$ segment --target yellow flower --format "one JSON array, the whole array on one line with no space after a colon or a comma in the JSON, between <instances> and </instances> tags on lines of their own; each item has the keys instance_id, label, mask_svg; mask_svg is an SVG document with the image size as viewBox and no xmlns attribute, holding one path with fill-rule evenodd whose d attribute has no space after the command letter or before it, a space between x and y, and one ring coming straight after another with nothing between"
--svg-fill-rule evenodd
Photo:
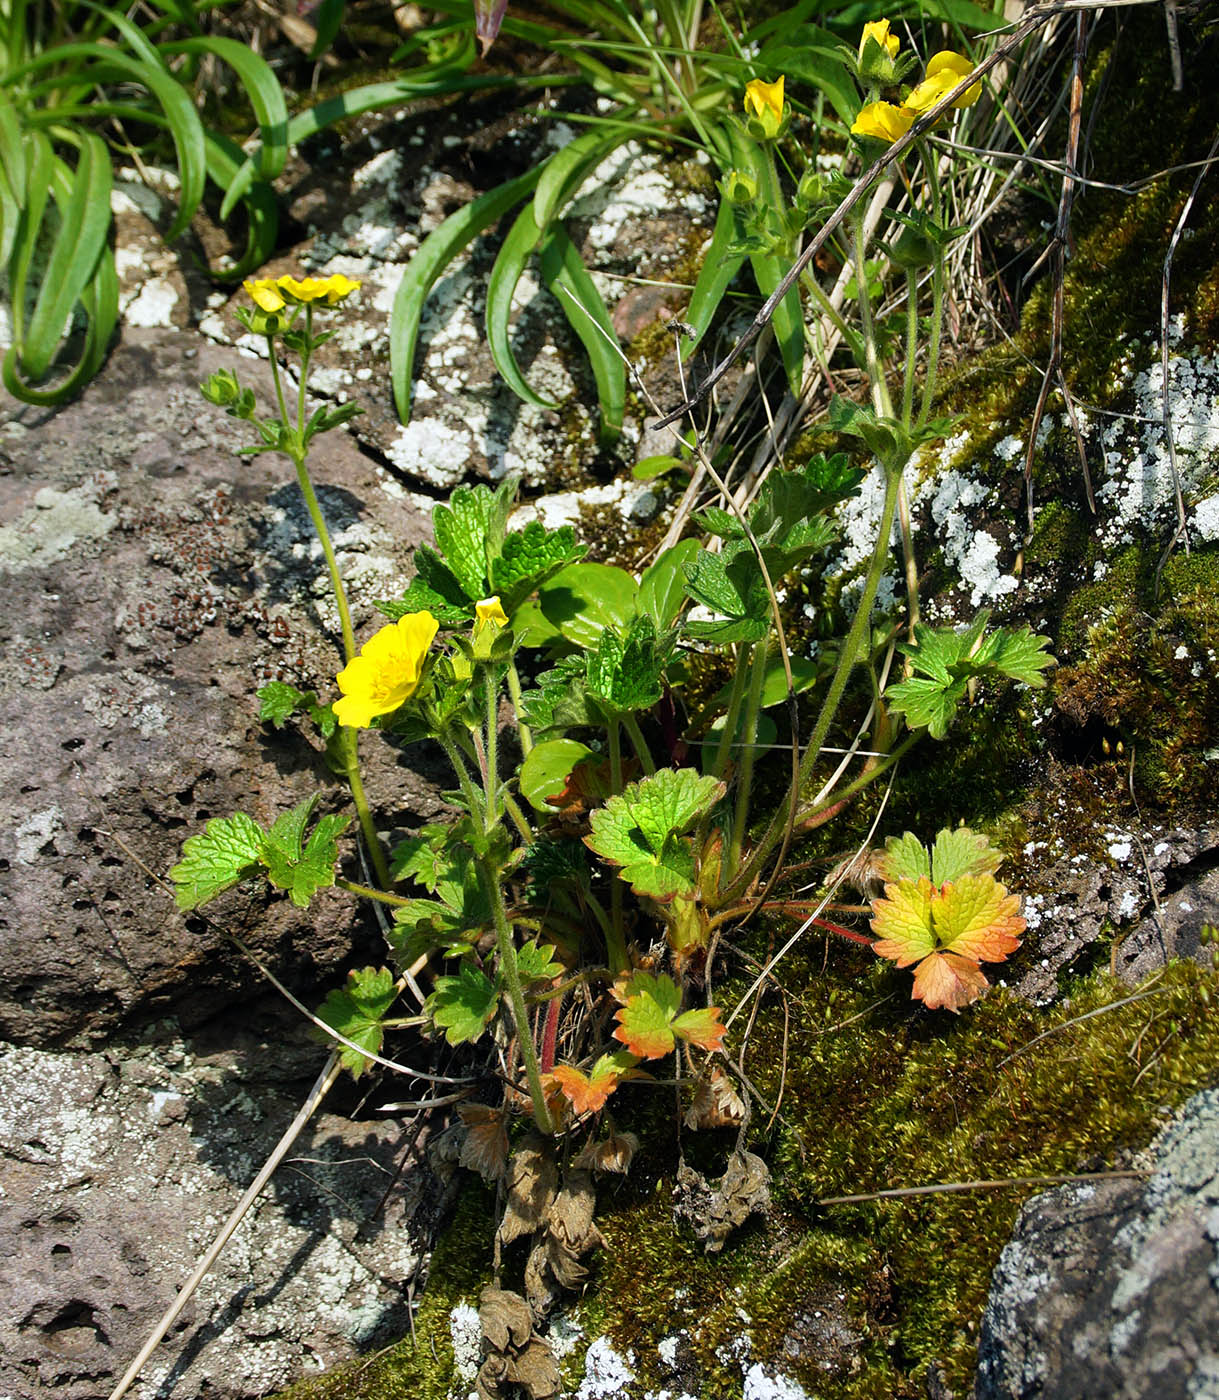
<instances>
[{"instance_id":1,"label":"yellow flower","mask_svg":"<svg viewBox=\"0 0 1219 1400\"><path fill-rule=\"evenodd\" d=\"M501 628L507 625L508 617L504 611L498 594L479 601L475 605L477 624L492 624Z\"/></svg>"},{"instance_id":2,"label":"yellow flower","mask_svg":"<svg viewBox=\"0 0 1219 1400\"><path fill-rule=\"evenodd\" d=\"M780 75L774 83L768 83L756 78L747 84L744 99L745 112L760 123L766 136L771 137L777 134L783 118L784 102L784 76Z\"/></svg>"},{"instance_id":3,"label":"yellow flower","mask_svg":"<svg viewBox=\"0 0 1219 1400\"><path fill-rule=\"evenodd\" d=\"M872 137L892 143L899 139L907 133L915 118L917 112L886 102L873 102L862 107L851 129L853 134Z\"/></svg>"},{"instance_id":4,"label":"yellow flower","mask_svg":"<svg viewBox=\"0 0 1219 1400\"><path fill-rule=\"evenodd\" d=\"M350 279L340 273L326 278L309 277L301 281L286 275L276 279L247 279L242 285L260 309L269 314L279 313L288 303L302 304L320 301L331 307L360 287L361 283Z\"/></svg>"},{"instance_id":5,"label":"yellow flower","mask_svg":"<svg viewBox=\"0 0 1219 1400\"><path fill-rule=\"evenodd\" d=\"M243 282L244 289L260 309L269 314L275 314L284 308L285 301L273 279L266 278L262 279L248 279Z\"/></svg>"},{"instance_id":6,"label":"yellow flower","mask_svg":"<svg viewBox=\"0 0 1219 1400\"><path fill-rule=\"evenodd\" d=\"M890 33L890 22L886 18L881 20L865 23L860 40L858 54L862 61L869 38L874 39L881 48L886 50L890 59L896 58L900 45L899 37Z\"/></svg>"},{"instance_id":7,"label":"yellow flower","mask_svg":"<svg viewBox=\"0 0 1219 1400\"><path fill-rule=\"evenodd\" d=\"M971 72L974 65L967 57L952 51L940 51L927 62L925 79L915 87L906 98L904 105L917 113L925 111L934 105ZM953 108L964 108L976 102L981 94L981 82L973 84L951 104Z\"/></svg>"},{"instance_id":8,"label":"yellow flower","mask_svg":"<svg viewBox=\"0 0 1219 1400\"><path fill-rule=\"evenodd\" d=\"M360 282L338 273L325 278L308 277L300 281L286 275L278 279L277 286L287 301L302 304L322 301L329 306L335 305L361 286Z\"/></svg>"},{"instance_id":9,"label":"yellow flower","mask_svg":"<svg viewBox=\"0 0 1219 1400\"><path fill-rule=\"evenodd\" d=\"M383 627L366 642L359 654L338 673L336 679L343 696L333 707L338 723L351 727L368 727L374 717L394 711L413 695L419 684L425 659L438 629L438 622L428 611L406 615L394 624Z\"/></svg>"}]
</instances>

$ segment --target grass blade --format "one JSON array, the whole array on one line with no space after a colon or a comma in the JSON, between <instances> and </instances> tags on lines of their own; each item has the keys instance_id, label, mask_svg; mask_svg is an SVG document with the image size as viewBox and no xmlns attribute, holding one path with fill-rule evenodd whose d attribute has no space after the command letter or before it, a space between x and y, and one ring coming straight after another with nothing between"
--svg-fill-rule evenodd
<instances>
[{"instance_id":1,"label":"grass blade","mask_svg":"<svg viewBox=\"0 0 1219 1400\"><path fill-rule=\"evenodd\" d=\"M626 138L625 133L593 130L576 137L551 156L545 163L533 197L533 215L539 229L544 230L562 213L565 206L576 193L588 174Z\"/></svg>"},{"instance_id":2,"label":"grass blade","mask_svg":"<svg viewBox=\"0 0 1219 1400\"><path fill-rule=\"evenodd\" d=\"M254 184L242 198L247 218L246 246L241 258L219 270L211 269L214 276L223 281L236 282L261 267L274 253L278 229L278 207L273 190L265 183ZM226 189L244 160L244 153L236 143L219 133L207 132L205 136L208 175L220 189Z\"/></svg>"},{"instance_id":3,"label":"grass blade","mask_svg":"<svg viewBox=\"0 0 1219 1400\"><path fill-rule=\"evenodd\" d=\"M545 236L541 248L541 271L546 286L558 297L568 321L584 345L594 373L601 415L600 439L603 445L617 438L621 431L625 404L625 368L608 310L577 249L561 223L555 223Z\"/></svg>"},{"instance_id":4,"label":"grass blade","mask_svg":"<svg viewBox=\"0 0 1219 1400\"><path fill-rule=\"evenodd\" d=\"M488 349L501 376L523 401L545 409L556 409L559 405L538 395L527 382L516 361L511 344L510 331L512 300L526 265L539 243L540 230L534 217L532 203L521 210L504 241L489 278L486 301L486 328Z\"/></svg>"},{"instance_id":5,"label":"grass blade","mask_svg":"<svg viewBox=\"0 0 1219 1400\"><path fill-rule=\"evenodd\" d=\"M476 237L493 225L532 191L541 174L540 168L507 182L456 211L428 236L409 263L395 295L390 324L391 383L398 414L403 423L409 422L411 376L420 323L428 293L449 262Z\"/></svg>"},{"instance_id":6,"label":"grass blade","mask_svg":"<svg viewBox=\"0 0 1219 1400\"><path fill-rule=\"evenodd\" d=\"M696 333L686 353L693 353L709 327L715 312L744 261L744 254L730 252L732 244L740 235L736 210L727 198L721 197L711 240L706 250L685 317Z\"/></svg>"}]
</instances>

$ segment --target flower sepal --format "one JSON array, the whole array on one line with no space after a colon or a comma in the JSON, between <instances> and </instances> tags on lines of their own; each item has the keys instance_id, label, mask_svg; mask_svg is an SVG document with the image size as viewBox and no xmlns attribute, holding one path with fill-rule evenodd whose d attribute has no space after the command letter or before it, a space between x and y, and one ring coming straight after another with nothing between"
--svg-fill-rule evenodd
<instances>
[{"instance_id":1,"label":"flower sepal","mask_svg":"<svg viewBox=\"0 0 1219 1400\"><path fill-rule=\"evenodd\" d=\"M769 141L777 139L785 133L791 119L784 100L784 75L780 75L772 84L760 79L754 79L747 84L744 99L744 107L746 114L745 128L751 138L757 141Z\"/></svg>"},{"instance_id":2,"label":"flower sepal","mask_svg":"<svg viewBox=\"0 0 1219 1400\"><path fill-rule=\"evenodd\" d=\"M296 311L289 312L281 305L280 311L268 311L259 306L252 308L239 306L234 309L234 316L248 331L261 338L272 338L281 335L291 327Z\"/></svg>"}]
</instances>

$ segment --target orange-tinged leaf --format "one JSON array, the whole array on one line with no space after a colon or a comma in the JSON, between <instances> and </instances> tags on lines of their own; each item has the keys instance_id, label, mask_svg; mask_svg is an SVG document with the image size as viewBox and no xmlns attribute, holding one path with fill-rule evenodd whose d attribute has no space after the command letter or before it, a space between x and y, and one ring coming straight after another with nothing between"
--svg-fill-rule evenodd
<instances>
[{"instance_id":1,"label":"orange-tinged leaf","mask_svg":"<svg viewBox=\"0 0 1219 1400\"><path fill-rule=\"evenodd\" d=\"M978 964L951 952L936 952L925 958L916 968L912 995L915 1000L922 1000L930 1009L941 1008L956 1012L962 1007L973 1002L989 985Z\"/></svg>"},{"instance_id":2,"label":"orange-tinged leaf","mask_svg":"<svg viewBox=\"0 0 1219 1400\"><path fill-rule=\"evenodd\" d=\"M932 925L944 949L976 961L1002 961L1020 946L1019 936L1026 927L1025 920L1018 916L1019 897L1011 894L989 874L966 876L954 883L945 884L941 892L932 899Z\"/></svg>"},{"instance_id":3,"label":"orange-tinged leaf","mask_svg":"<svg viewBox=\"0 0 1219 1400\"><path fill-rule=\"evenodd\" d=\"M672 1051L675 1042L672 1024L680 1009L681 994L673 979L666 975L635 971L615 984L613 994L622 1004L616 1014L618 1025L612 1034L633 1054L643 1059L660 1057Z\"/></svg>"},{"instance_id":4,"label":"orange-tinged leaf","mask_svg":"<svg viewBox=\"0 0 1219 1400\"><path fill-rule=\"evenodd\" d=\"M545 1078L557 1084L578 1115L599 1110L624 1078L631 1077L636 1062L634 1056L624 1051L599 1057L587 1075L574 1066L559 1065Z\"/></svg>"},{"instance_id":5,"label":"orange-tinged leaf","mask_svg":"<svg viewBox=\"0 0 1219 1400\"><path fill-rule=\"evenodd\" d=\"M894 959L899 967L904 967L925 957L935 949L935 939L931 929L931 907L933 888L929 880L924 877L915 882L907 880L885 885L885 897L873 901L872 929L880 937L872 946L878 956Z\"/></svg>"},{"instance_id":6,"label":"orange-tinged leaf","mask_svg":"<svg viewBox=\"0 0 1219 1400\"><path fill-rule=\"evenodd\" d=\"M709 1052L721 1050L726 1030L720 1019L720 1009L715 1006L692 1009L677 1017L672 1023L672 1031L683 1039Z\"/></svg>"}]
</instances>

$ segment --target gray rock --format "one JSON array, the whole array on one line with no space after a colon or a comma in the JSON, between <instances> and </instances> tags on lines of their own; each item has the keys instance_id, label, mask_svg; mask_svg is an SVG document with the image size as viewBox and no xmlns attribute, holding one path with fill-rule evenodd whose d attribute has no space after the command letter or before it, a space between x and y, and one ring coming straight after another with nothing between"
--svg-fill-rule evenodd
<instances>
[{"instance_id":1,"label":"gray rock","mask_svg":"<svg viewBox=\"0 0 1219 1400\"><path fill-rule=\"evenodd\" d=\"M197 382L226 364L266 394L266 366L185 332L130 329L83 399L52 412L8 406L0 431L0 571L7 601L0 632L0 867L9 873L0 888L0 1037L32 1045L98 1041L132 1017L176 1013L190 1027L255 989L257 982L214 924L184 919L148 873L163 875L178 858L181 842L212 817L240 809L267 823L321 785L334 805L344 800L314 747L288 729L277 735L259 725L254 688L272 678L329 689L340 660L322 562L286 458L234 456L247 430L201 400ZM345 433L320 439L315 475L360 622L369 630L372 598L395 594L408 576L407 556L428 525L420 502L361 454ZM354 954L381 957L378 932L346 897L327 891L306 914L286 903L235 896L216 906L218 921L251 942L291 984L311 994ZM412 825L439 811L435 790L381 745L368 743L370 795L390 825Z\"/></svg>"},{"instance_id":2,"label":"gray rock","mask_svg":"<svg viewBox=\"0 0 1219 1400\"><path fill-rule=\"evenodd\" d=\"M1219 1395L1219 1090L1196 1095L1148 1151L1149 1179L1072 1184L1038 1195L1026 1205L995 1270L982 1326L976 1400L1215 1400Z\"/></svg>"},{"instance_id":3,"label":"gray rock","mask_svg":"<svg viewBox=\"0 0 1219 1400\"><path fill-rule=\"evenodd\" d=\"M164 1026L147 1046L86 1055L6 1047L0 1050L0 1149L5 1187L0 1223L6 1303L0 1323L0 1394L17 1399L96 1400L116 1383L293 1116L326 1054L266 1009L253 1015L251 1031L186 1041ZM400 1336L408 1326L409 1299L435 1224L440 1196L425 1169L396 1174L405 1149L394 1121L354 1122L341 1114L354 1096L342 1084L332 1091L336 1111L317 1115L151 1362L133 1394L140 1400L159 1394L224 1398L262 1395L298 1376Z\"/></svg>"}]
</instances>

